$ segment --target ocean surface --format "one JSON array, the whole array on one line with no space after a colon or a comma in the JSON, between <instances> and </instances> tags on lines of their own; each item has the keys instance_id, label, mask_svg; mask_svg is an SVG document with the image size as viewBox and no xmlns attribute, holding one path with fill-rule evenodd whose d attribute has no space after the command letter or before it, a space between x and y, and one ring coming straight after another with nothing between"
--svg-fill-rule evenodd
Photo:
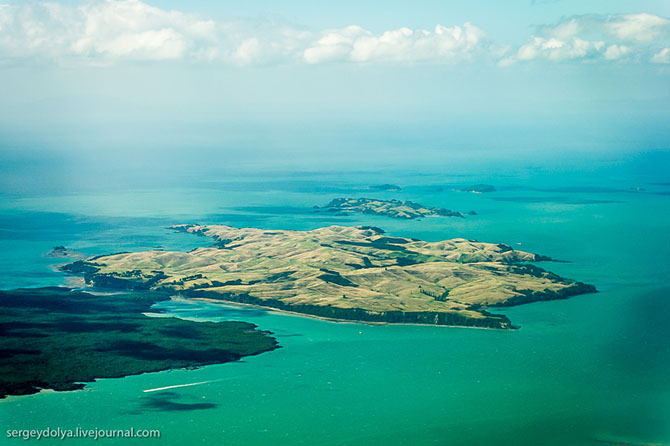
<instances>
[{"instance_id":1,"label":"ocean surface","mask_svg":"<svg viewBox=\"0 0 670 446\"><path fill-rule=\"evenodd\" d=\"M330 322L257 309L171 300L156 305L167 314L198 320L244 320L274 332L283 348L234 363L100 380L74 392L49 392L0 400L1 444L21 444L23 440L6 438L5 429L83 428L88 429L160 429L161 439L98 439L103 444L320 445L670 445L670 173L661 165L652 170L624 161L602 167L532 168L460 172L443 165L426 169L333 171L216 170L176 181L121 182L80 180L76 171L56 185L53 172L34 170L32 178L5 182L0 197L0 289L71 284L53 265L65 261L45 255L57 244L87 255L151 249L186 250L209 244L209 240L165 229L171 224L192 223L306 230L328 225L375 225L394 235L433 241L457 237L501 243L567 261L540 265L564 276L596 285L600 293L501 310L521 329L512 331L416 326L377 326ZM313 209L342 196L395 198L467 212L474 209L476 216L403 221L365 215L333 216ZM481 194L458 192L459 188L478 183L494 184L496 192ZM399 192L369 190L370 184L400 184ZM62 440L42 439L39 444L62 444ZM151 392L144 390L200 383ZM81 445L94 440L71 440Z\"/></svg>"}]
</instances>

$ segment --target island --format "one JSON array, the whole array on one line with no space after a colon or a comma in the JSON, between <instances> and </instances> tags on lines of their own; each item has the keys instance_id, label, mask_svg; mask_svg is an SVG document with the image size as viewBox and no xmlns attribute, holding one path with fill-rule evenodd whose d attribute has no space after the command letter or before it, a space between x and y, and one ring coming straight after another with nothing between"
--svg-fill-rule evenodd
<instances>
[{"instance_id":1,"label":"island","mask_svg":"<svg viewBox=\"0 0 670 446\"><path fill-rule=\"evenodd\" d=\"M460 191L465 192L480 193L484 193L495 192L496 190L494 186L486 184L476 184L465 188L461 188Z\"/></svg>"},{"instance_id":2,"label":"island","mask_svg":"<svg viewBox=\"0 0 670 446\"><path fill-rule=\"evenodd\" d=\"M54 247L50 252L46 254L48 257L59 258L82 258L86 257L83 254L70 250L64 246L60 245Z\"/></svg>"},{"instance_id":3,"label":"island","mask_svg":"<svg viewBox=\"0 0 670 446\"><path fill-rule=\"evenodd\" d=\"M272 350L278 347L276 340L268 332L260 331L252 324L241 322L197 322L168 317L149 317L145 315L158 300L169 299L167 295L154 292L140 292L100 295L59 287L0 291L0 399L10 395L26 395L49 389L60 391L82 389L85 384L99 378L113 378L142 373L223 363Z\"/></svg>"},{"instance_id":4,"label":"island","mask_svg":"<svg viewBox=\"0 0 670 446\"><path fill-rule=\"evenodd\" d=\"M382 229L371 226L330 226L308 231L280 230L187 224L172 226L174 230L210 238L215 245L195 249L189 252L155 251L114 254L73 262L62 267L64 271L82 276L88 285L100 288L123 290L152 290L176 296L255 305L316 317L361 322L445 325L508 329L514 328L509 318L488 309L546 300L559 299L596 291L594 286L564 278L530 263L540 261L550 261L549 257L517 250L506 244L485 243L460 238L434 242L427 242L410 238L387 236Z\"/></svg>"},{"instance_id":5,"label":"island","mask_svg":"<svg viewBox=\"0 0 670 446\"><path fill-rule=\"evenodd\" d=\"M390 200L384 200L368 198L335 198L323 208L330 212L346 213L347 212L355 212L365 214L385 216L400 219L414 219L433 216L454 217L464 218L462 213L446 209L426 206L410 201L402 201L394 199Z\"/></svg>"},{"instance_id":6,"label":"island","mask_svg":"<svg viewBox=\"0 0 670 446\"><path fill-rule=\"evenodd\" d=\"M373 189L385 191L400 191L401 187L397 185L391 184L379 184L381 185L376 185L370 186L370 189Z\"/></svg>"}]
</instances>

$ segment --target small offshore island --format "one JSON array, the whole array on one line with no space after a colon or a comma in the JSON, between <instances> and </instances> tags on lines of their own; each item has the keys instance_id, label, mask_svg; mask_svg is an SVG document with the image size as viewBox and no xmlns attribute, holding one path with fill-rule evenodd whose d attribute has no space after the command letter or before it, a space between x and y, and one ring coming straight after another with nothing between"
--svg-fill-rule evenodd
<instances>
[{"instance_id":1,"label":"small offshore island","mask_svg":"<svg viewBox=\"0 0 670 446\"><path fill-rule=\"evenodd\" d=\"M526 262L552 260L547 257L516 250L507 245L456 239L429 243L414 239L385 236L383 229L367 226L354 227L332 226L308 231L268 230L222 226L178 225L171 229L211 238L216 242L215 246L198 248L189 252L152 251L114 254L74 262L61 267L64 271L82 276L89 286L121 290L150 290L188 298L200 298L257 305L324 318L377 323L407 323L513 329L512 323L505 315L489 313L486 308L508 306L567 297L596 291L593 286L563 278Z\"/></svg>"},{"instance_id":2,"label":"small offshore island","mask_svg":"<svg viewBox=\"0 0 670 446\"><path fill-rule=\"evenodd\" d=\"M494 192L497 190L494 186L486 184L476 184L471 186L463 188L460 189L461 192L482 193L487 193Z\"/></svg>"},{"instance_id":3,"label":"small offshore island","mask_svg":"<svg viewBox=\"0 0 670 446\"><path fill-rule=\"evenodd\" d=\"M197 322L168 317L150 317L143 315L156 302L170 297L159 293L122 293L99 295L58 287L0 291L0 396L34 394L45 388L60 391L82 389L85 384L99 378L114 378L143 373L236 361L243 357L272 350L278 347L276 340L266 332L257 330L253 324L242 322Z\"/></svg>"},{"instance_id":4,"label":"small offshore island","mask_svg":"<svg viewBox=\"0 0 670 446\"><path fill-rule=\"evenodd\" d=\"M393 184L378 184L380 185L375 185L369 186L370 189L374 189L384 191L400 191L402 188L400 186Z\"/></svg>"},{"instance_id":5,"label":"small offshore island","mask_svg":"<svg viewBox=\"0 0 670 446\"><path fill-rule=\"evenodd\" d=\"M384 200L368 198L335 198L323 208L331 212L355 212L365 214L385 216L398 219L415 219L424 217L435 216L458 217L463 218L463 214L452 210L434 207L430 207L409 201L402 201L394 199L390 200Z\"/></svg>"}]
</instances>

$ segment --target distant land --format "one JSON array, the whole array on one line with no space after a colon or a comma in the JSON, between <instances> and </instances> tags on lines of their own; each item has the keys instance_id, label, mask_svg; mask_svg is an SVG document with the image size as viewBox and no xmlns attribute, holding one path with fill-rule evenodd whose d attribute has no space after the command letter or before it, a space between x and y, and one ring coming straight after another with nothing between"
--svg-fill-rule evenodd
<instances>
[{"instance_id":1,"label":"distant land","mask_svg":"<svg viewBox=\"0 0 670 446\"><path fill-rule=\"evenodd\" d=\"M394 199L390 200L384 200L368 198L335 198L323 208L329 211L342 213L351 212L366 214L385 216L400 219L413 219L432 216L458 217L463 218L463 214L452 210L434 207L425 206L421 204L409 201L402 201Z\"/></svg>"},{"instance_id":2,"label":"distant land","mask_svg":"<svg viewBox=\"0 0 670 446\"><path fill-rule=\"evenodd\" d=\"M370 189L374 189L386 191L400 191L401 187L397 185L391 184L379 184L381 185L376 185L370 186Z\"/></svg>"},{"instance_id":3,"label":"distant land","mask_svg":"<svg viewBox=\"0 0 670 446\"><path fill-rule=\"evenodd\" d=\"M480 193L484 193L495 192L496 190L494 186L486 184L476 184L468 187L462 188L461 187L460 191L465 192Z\"/></svg>"},{"instance_id":4,"label":"distant land","mask_svg":"<svg viewBox=\"0 0 670 446\"><path fill-rule=\"evenodd\" d=\"M82 258L86 257L83 254L76 252L70 250L64 246L56 246L46 255L54 258Z\"/></svg>"},{"instance_id":5,"label":"distant land","mask_svg":"<svg viewBox=\"0 0 670 446\"><path fill-rule=\"evenodd\" d=\"M277 342L269 333L257 330L253 324L241 322L195 322L169 317L148 317L144 315L156 301L168 299L167 295L154 292L99 295L57 287L0 291L0 396L33 394L45 389L64 391L82 389L85 384L99 378L111 378L170 369L191 367L235 361L245 356L254 355L277 348Z\"/></svg>"},{"instance_id":6,"label":"distant land","mask_svg":"<svg viewBox=\"0 0 670 446\"><path fill-rule=\"evenodd\" d=\"M187 252L152 251L106 255L64 265L63 270L83 277L87 285L118 290L154 290L189 298L202 298L256 305L319 317L364 322L407 323L468 326L507 329L514 328L505 315L489 313L487 309L562 298L596 291L593 286L563 278L527 262L552 260L547 257L516 250L505 244L485 243L463 239L428 242L407 238L386 236L382 229L369 226L350 227L333 226L307 231L269 230L223 226L177 225L171 229L211 238L216 245Z\"/></svg>"}]
</instances>

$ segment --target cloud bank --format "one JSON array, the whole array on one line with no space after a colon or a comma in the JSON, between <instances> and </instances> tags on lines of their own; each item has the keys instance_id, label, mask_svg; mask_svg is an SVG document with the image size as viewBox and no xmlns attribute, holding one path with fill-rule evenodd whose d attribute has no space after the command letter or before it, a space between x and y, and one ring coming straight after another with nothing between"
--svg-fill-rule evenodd
<instances>
[{"instance_id":1,"label":"cloud bank","mask_svg":"<svg viewBox=\"0 0 670 446\"><path fill-rule=\"evenodd\" d=\"M531 37L528 42L519 48L516 53L502 60L502 64L520 61L540 60L557 61L575 61L618 60L632 62L668 63L668 57L670 42L670 20L652 14L640 13L639 14L601 15L588 15L573 17L552 26L539 27L538 34Z\"/></svg>"},{"instance_id":2,"label":"cloud bank","mask_svg":"<svg viewBox=\"0 0 670 446\"><path fill-rule=\"evenodd\" d=\"M470 23L449 26L437 25L432 30L403 28L374 33L356 24L337 29L315 30L273 21L246 21L220 22L172 10L164 10L136 0L92 0L75 7L52 3L34 3L0 4L0 60L6 64L12 61L30 61L106 65L127 61L177 61L182 60L235 65L354 63L429 63L446 64L483 59L496 61L503 65L536 61L617 61L641 63L670 63L670 20L650 14L592 15L573 17L552 26L543 26L524 44L517 48L501 43L491 42L483 30Z\"/></svg>"},{"instance_id":3,"label":"cloud bank","mask_svg":"<svg viewBox=\"0 0 670 446\"><path fill-rule=\"evenodd\" d=\"M53 3L41 3L0 5L0 54L3 59L47 58L63 62L79 60L103 64L124 60L176 60L185 59L222 62L235 65L287 63L364 62L389 61L396 62L461 60L486 47L486 38L484 32L471 24L449 27L438 25L432 31L403 28L387 31L377 35L359 26L350 26L339 29L313 31L280 23L243 21L222 23L175 11L167 11L136 0L103 0L88 2L75 8Z\"/></svg>"}]
</instances>

